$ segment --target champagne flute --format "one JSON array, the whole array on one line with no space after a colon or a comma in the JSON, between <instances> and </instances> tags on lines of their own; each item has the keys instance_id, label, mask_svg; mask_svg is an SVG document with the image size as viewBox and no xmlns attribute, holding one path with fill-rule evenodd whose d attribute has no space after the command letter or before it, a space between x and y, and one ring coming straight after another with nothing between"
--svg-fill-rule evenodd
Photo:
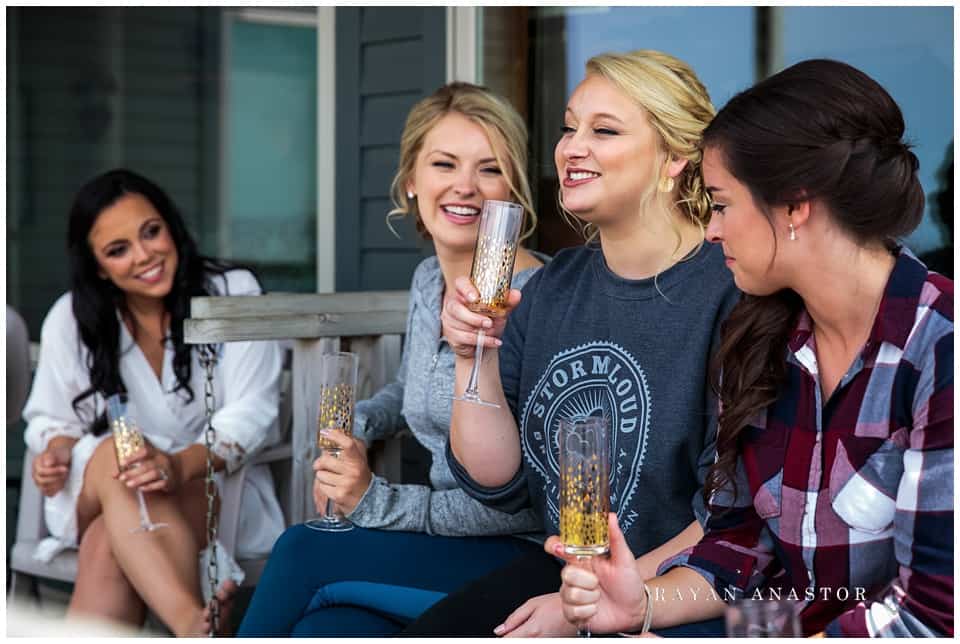
<instances>
[{"instance_id":1,"label":"champagne flute","mask_svg":"<svg viewBox=\"0 0 960 644\"><path fill-rule=\"evenodd\" d=\"M574 555L578 562L585 562L594 556L609 553L608 514L610 510L609 479L610 457L608 420L604 417L576 417L560 419L558 431L559 442L560 490L560 535L566 554ZM587 624L578 625L577 637L590 637L591 633Z\"/></svg>"},{"instance_id":2,"label":"champagne flute","mask_svg":"<svg viewBox=\"0 0 960 644\"><path fill-rule=\"evenodd\" d=\"M492 317L502 317L506 315L506 309L523 217L523 207L516 203L492 200L485 200L483 205L471 271L471 280L480 294L477 300L469 304L470 310ZM483 330L479 329L477 335L474 363L465 392L454 399L492 407L500 407L494 403L482 400L478 391L478 380L483 348Z\"/></svg>"},{"instance_id":3,"label":"champagne flute","mask_svg":"<svg viewBox=\"0 0 960 644\"><path fill-rule=\"evenodd\" d=\"M772 600L742 598L726 606L725 612L726 630L728 637L750 638L763 637L802 637L797 613L798 602L787 600Z\"/></svg>"},{"instance_id":4,"label":"champagne flute","mask_svg":"<svg viewBox=\"0 0 960 644\"><path fill-rule=\"evenodd\" d=\"M112 434L118 465L121 471L126 471L136 467L137 463L127 463L128 459L134 454L145 447L145 440L136 422L126 414L126 402L124 394L117 394L110 396L107 400L107 414ZM137 492L140 520L140 526L130 530L131 533L146 532L169 526L165 523L153 523L150 519L142 490L138 487Z\"/></svg>"},{"instance_id":5,"label":"champagne flute","mask_svg":"<svg viewBox=\"0 0 960 644\"><path fill-rule=\"evenodd\" d=\"M317 425L318 432L316 444L317 450L325 450L335 457L339 457L342 450L337 444L319 434L319 430L339 431L352 437L353 423L359 360L356 354L345 352L322 355L320 362L320 401ZM328 498L325 513L319 517L306 522L307 527L320 531L335 532L347 531L353 529L353 524L337 512L333 500Z\"/></svg>"}]
</instances>

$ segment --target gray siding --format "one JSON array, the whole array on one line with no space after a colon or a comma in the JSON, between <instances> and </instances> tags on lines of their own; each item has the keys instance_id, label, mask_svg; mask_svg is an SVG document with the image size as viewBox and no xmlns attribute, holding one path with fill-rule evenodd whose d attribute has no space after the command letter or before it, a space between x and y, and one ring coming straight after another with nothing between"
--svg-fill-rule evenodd
<instances>
[{"instance_id":1,"label":"gray siding","mask_svg":"<svg viewBox=\"0 0 960 644\"><path fill-rule=\"evenodd\" d=\"M397 289L408 288L413 269L423 257L432 253L431 245L419 239L412 223L406 220L394 220L394 227L402 239L397 239L388 229L385 218L390 209L389 188L398 162L400 136L407 113L413 104L439 87L445 80L445 9L441 7L365 8L337 8L336 76L337 228L336 287L337 291Z\"/></svg>"}]
</instances>

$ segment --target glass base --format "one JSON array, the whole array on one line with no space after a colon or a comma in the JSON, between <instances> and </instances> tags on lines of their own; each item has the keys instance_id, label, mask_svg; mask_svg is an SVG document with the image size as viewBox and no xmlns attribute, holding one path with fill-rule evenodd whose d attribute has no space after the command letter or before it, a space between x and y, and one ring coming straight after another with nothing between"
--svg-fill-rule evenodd
<instances>
[{"instance_id":1,"label":"glass base","mask_svg":"<svg viewBox=\"0 0 960 644\"><path fill-rule=\"evenodd\" d=\"M609 551L609 544L585 545L570 545L564 544L564 550L565 554L580 557L588 557L607 554Z\"/></svg>"},{"instance_id":2,"label":"glass base","mask_svg":"<svg viewBox=\"0 0 960 644\"><path fill-rule=\"evenodd\" d=\"M500 408L500 405L495 403L482 400L477 393L465 391L463 395L453 397L452 400L467 402L474 404L495 408Z\"/></svg>"},{"instance_id":3,"label":"glass base","mask_svg":"<svg viewBox=\"0 0 960 644\"><path fill-rule=\"evenodd\" d=\"M151 532L157 530L161 528L168 527L169 524L163 523L150 523L148 524L143 524L129 531L131 534L143 532Z\"/></svg>"},{"instance_id":4,"label":"glass base","mask_svg":"<svg viewBox=\"0 0 960 644\"><path fill-rule=\"evenodd\" d=\"M306 521L305 524L308 528L319 531L328 532L345 532L353 529L354 525L347 519L340 517L329 517L324 516Z\"/></svg>"}]
</instances>

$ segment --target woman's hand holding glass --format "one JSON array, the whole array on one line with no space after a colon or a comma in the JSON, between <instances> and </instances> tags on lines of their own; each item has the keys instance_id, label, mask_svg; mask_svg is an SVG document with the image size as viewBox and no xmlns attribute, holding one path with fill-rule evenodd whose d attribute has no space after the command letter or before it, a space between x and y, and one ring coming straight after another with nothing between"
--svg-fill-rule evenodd
<instances>
[{"instance_id":1,"label":"woman's hand holding glass","mask_svg":"<svg viewBox=\"0 0 960 644\"><path fill-rule=\"evenodd\" d=\"M501 343L500 339L506 324L509 313L520 303L521 293L518 289L510 289L502 316L492 317L471 311L470 307L480 296L479 292L468 277L462 276L455 280L455 292L446 296L441 314L442 334L456 355L467 358L474 358L477 343L478 331L483 331L483 348L498 348Z\"/></svg>"},{"instance_id":2,"label":"woman's hand holding glass","mask_svg":"<svg viewBox=\"0 0 960 644\"><path fill-rule=\"evenodd\" d=\"M363 441L338 431L319 430L322 436L341 449L337 456L325 449L313 463L314 477L314 498L318 512L323 512L328 499L333 501L338 511L345 515L350 514L357 506L369 486L373 476L367 461L367 448Z\"/></svg>"},{"instance_id":3,"label":"woman's hand holding glass","mask_svg":"<svg viewBox=\"0 0 960 644\"><path fill-rule=\"evenodd\" d=\"M152 446L148 441L144 440L144 447L134 452L127 458L120 462L116 477L130 489L138 489L143 492L155 492L172 493L178 489L182 483L180 473L180 469L174 456Z\"/></svg>"},{"instance_id":4,"label":"woman's hand holding glass","mask_svg":"<svg viewBox=\"0 0 960 644\"><path fill-rule=\"evenodd\" d=\"M646 615L646 595L644 589L645 580L638 569L635 558L618 525L616 515L612 512L609 516L610 556L589 558L588 567L576 561L576 556L566 554L563 542L558 536L551 536L544 545L546 553L565 559L567 563L561 574L562 585L560 595L564 617L573 624L589 623L592 631L602 633L640 630Z\"/></svg>"},{"instance_id":5,"label":"woman's hand holding glass","mask_svg":"<svg viewBox=\"0 0 960 644\"><path fill-rule=\"evenodd\" d=\"M37 455L32 462L32 478L44 496L53 496L64 488L69 474L72 456L72 447L76 439L65 437L54 437L49 442L44 451Z\"/></svg>"}]
</instances>

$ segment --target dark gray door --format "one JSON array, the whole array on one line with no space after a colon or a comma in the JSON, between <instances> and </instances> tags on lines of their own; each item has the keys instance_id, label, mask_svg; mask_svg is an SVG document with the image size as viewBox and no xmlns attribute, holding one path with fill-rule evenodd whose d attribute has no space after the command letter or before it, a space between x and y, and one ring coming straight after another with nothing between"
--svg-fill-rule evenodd
<instances>
[{"instance_id":1,"label":"dark gray door","mask_svg":"<svg viewBox=\"0 0 960 644\"><path fill-rule=\"evenodd\" d=\"M388 229L385 218L392 206L389 197L390 184L397 167L400 137L407 113L413 104L439 87L445 81L445 7L362 7L336 9L336 291L408 289L412 273L419 260L433 252L429 244L419 239L411 222L394 220L394 227L402 238L398 240Z\"/></svg>"}]
</instances>

